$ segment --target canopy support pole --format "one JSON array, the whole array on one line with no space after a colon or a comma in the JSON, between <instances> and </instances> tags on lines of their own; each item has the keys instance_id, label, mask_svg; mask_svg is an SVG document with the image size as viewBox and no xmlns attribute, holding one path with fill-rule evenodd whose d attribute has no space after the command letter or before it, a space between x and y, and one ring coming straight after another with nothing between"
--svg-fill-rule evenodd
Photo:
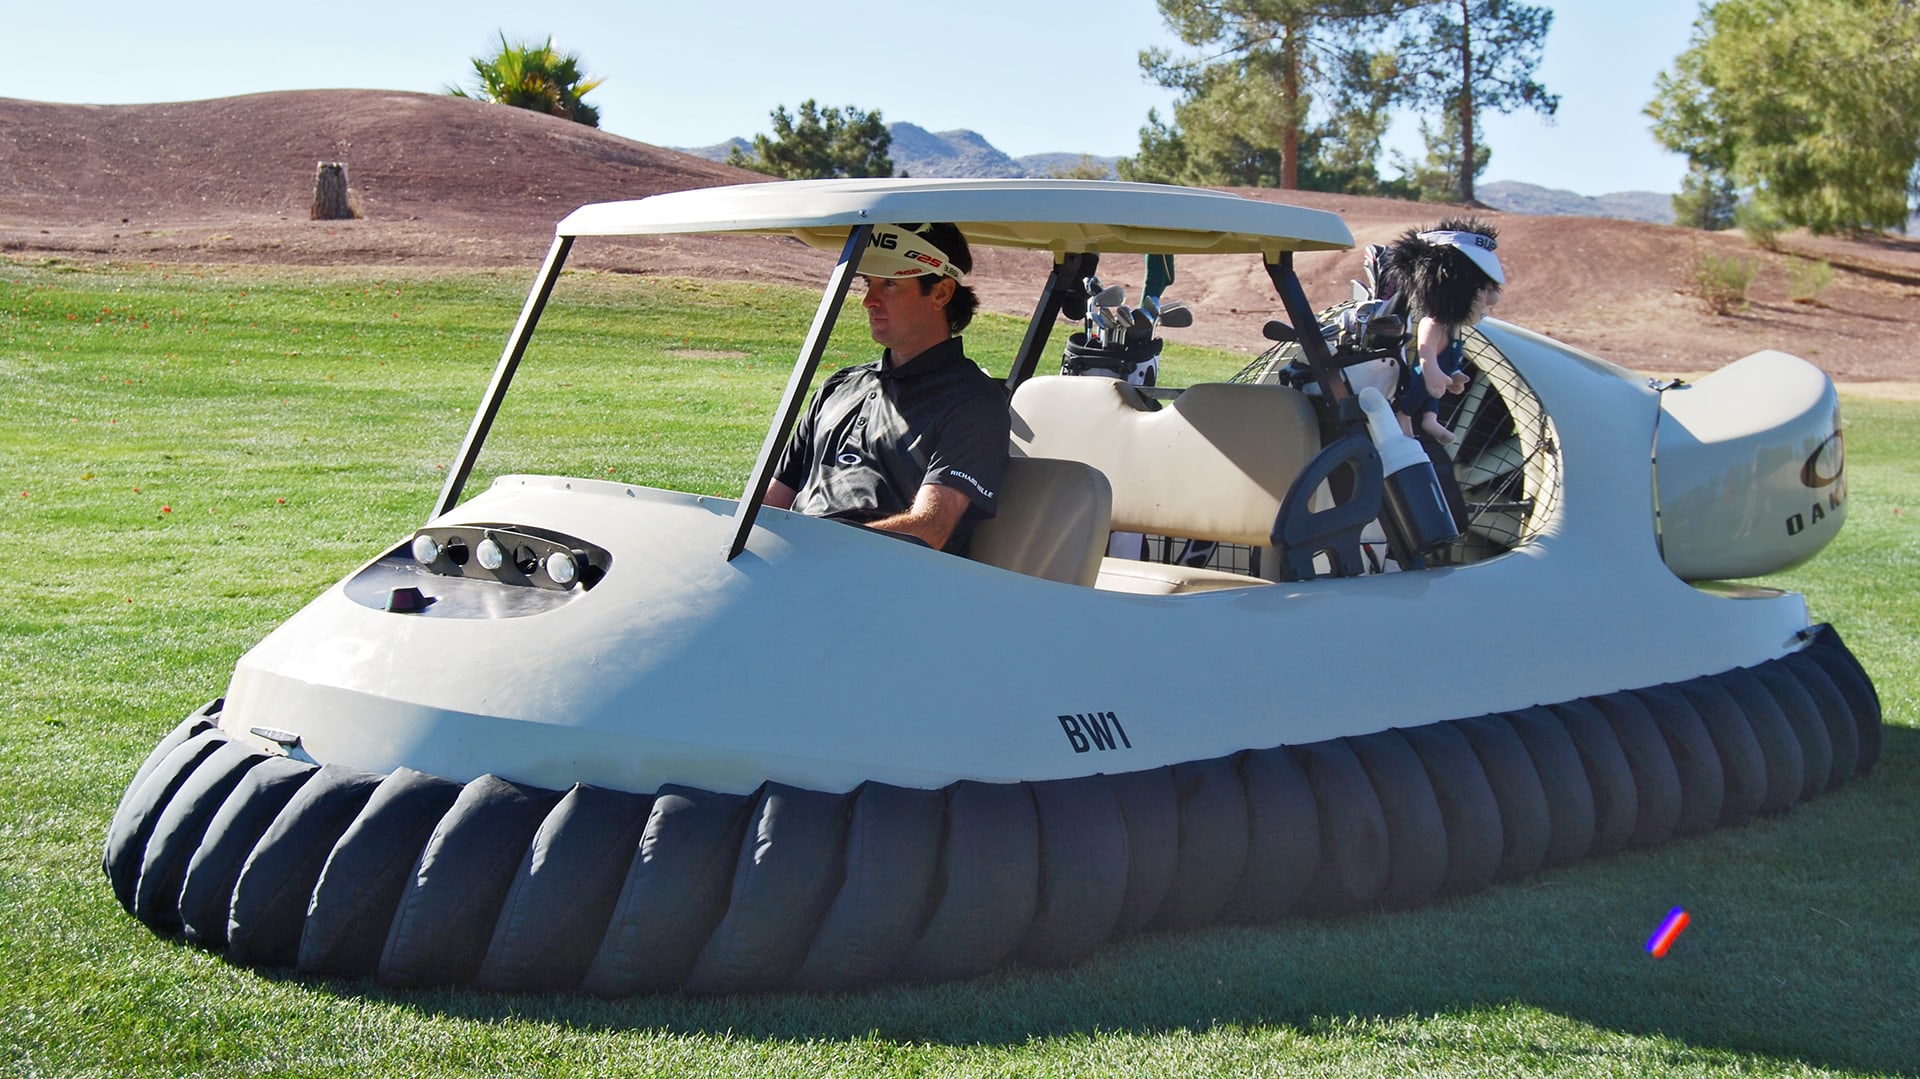
<instances>
[{"instance_id":1,"label":"canopy support pole","mask_svg":"<svg viewBox=\"0 0 1920 1079\"><path fill-rule=\"evenodd\" d=\"M536 280L535 288L529 294L485 393L479 410L473 419L455 463L448 476L433 513L436 517L449 511L456 505L520 362L539 318L550 297L573 241L573 236L556 235Z\"/></svg>"},{"instance_id":2,"label":"canopy support pole","mask_svg":"<svg viewBox=\"0 0 1920 1079\"><path fill-rule=\"evenodd\" d=\"M1036 370L1040 354L1045 349L1054 323L1060 315L1067 297L1085 277L1094 272L1099 255L1092 252L1068 252L1054 267L1044 287L1028 325L1021 345L1006 378L1006 386L1011 391L1032 376Z\"/></svg>"},{"instance_id":3,"label":"canopy support pole","mask_svg":"<svg viewBox=\"0 0 1920 1079\"><path fill-rule=\"evenodd\" d=\"M868 245L873 225L861 224L851 231L829 281L787 384L779 410L769 431L736 510L734 532L724 554L729 563L743 550L781 454L803 406L806 395L863 254Z\"/></svg>"}]
</instances>

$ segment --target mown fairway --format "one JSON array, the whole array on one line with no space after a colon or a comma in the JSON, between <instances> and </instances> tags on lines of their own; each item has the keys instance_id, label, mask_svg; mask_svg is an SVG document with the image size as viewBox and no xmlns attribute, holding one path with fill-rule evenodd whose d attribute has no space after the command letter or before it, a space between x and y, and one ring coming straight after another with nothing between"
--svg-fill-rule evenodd
<instances>
[{"instance_id":1,"label":"mown fairway","mask_svg":"<svg viewBox=\"0 0 1920 1079\"><path fill-rule=\"evenodd\" d=\"M98 865L108 819L126 781L159 735L224 688L236 657L309 598L410 531L429 511L531 275L395 277L0 264L0 637L0 1073L11 1075L1405 1075L1865 1074L1920 1071L1920 675L1920 405L1848 399L1849 521L1840 541L1815 562L1767 583L1805 591L1817 618L1835 624L1877 681L1889 728L1877 771L1780 818L1562 869L1415 911L1131 939L1064 973L1010 970L970 983L839 996L618 1000L413 992L245 969L149 931L117 907ZM563 286L589 302L554 316L498 429L518 449L483 459L475 484L506 470L547 469L733 495L749 467L815 301L808 293L737 285L579 275ZM1170 350L1165 363L1177 381L1224 377L1246 357ZM1671 907L1686 906L1694 922L1663 961L1642 949ZM967 338L981 359L1010 356L1020 328L995 318ZM1274 642L1220 641L1223 662L1268 661ZM832 342L829 363L868 356L859 320ZM586 344L612 345L626 361L611 369L578 362ZM1501 647L1475 627L1460 628L1462 656Z\"/></svg>"}]
</instances>

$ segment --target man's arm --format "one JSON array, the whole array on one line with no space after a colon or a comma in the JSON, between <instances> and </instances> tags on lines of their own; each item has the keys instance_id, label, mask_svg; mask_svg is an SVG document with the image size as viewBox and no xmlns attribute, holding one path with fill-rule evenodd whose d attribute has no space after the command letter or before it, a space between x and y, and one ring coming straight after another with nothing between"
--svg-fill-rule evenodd
<instances>
[{"instance_id":1,"label":"man's arm","mask_svg":"<svg viewBox=\"0 0 1920 1079\"><path fill-rule=\"evenodd\" d=\"M865 523L867 527L915 536L936 550L942 549L972 504L970 498L960 490L937 483L923 483L918 489L911 507L905 512Z\"/></svg>"},{"instance_id":2,"label":"man's arm","mask_svg":"<svg viewBox=\"0 0 1920 1079\"><path fill-rule=\"evenodd\" d=\"M765 506L777 509L790 509L797 496L797 491L780 480L774 479L770 483L763 501Z\"/></svg>"}]
</instances>

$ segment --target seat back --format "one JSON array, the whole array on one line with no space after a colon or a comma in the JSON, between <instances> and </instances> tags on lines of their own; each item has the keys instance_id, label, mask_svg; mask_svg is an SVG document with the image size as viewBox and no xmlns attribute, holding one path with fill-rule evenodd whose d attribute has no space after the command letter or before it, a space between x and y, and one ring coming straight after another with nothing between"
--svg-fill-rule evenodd
<instances>
[{"instance_id":1,"label":"seat back","mask_svg":"<svg viewBox=\"0 0 1920 1079\"><path fill-rule=\"evenodd\" d=\"M1011 401L1013 455L1083 461L1104 473L1112 485L1112 529L1258 546L1268 545L1280 504L1295 479L1320 448L1318 422L1310 402L1300 392L1284 386L1214 383L1192 386L1164 407L1120 380L1097 377L1044 376L1030 379L1017 389Z\"/></svg>"},{"instance_id":2,"label":"seat back","mask_svg":"<svg viewBox=\"0 0 1920 1079\"><path fill-rule=\"evenodd\" d=\"M1035 457L1010 458L1000 486L996 516L976 525L967 553L974 560L1042 578L1087 586L1094 585L1108 540L1112 493L1105 475L1082 462Z\"/></svg>"}]
</instances>

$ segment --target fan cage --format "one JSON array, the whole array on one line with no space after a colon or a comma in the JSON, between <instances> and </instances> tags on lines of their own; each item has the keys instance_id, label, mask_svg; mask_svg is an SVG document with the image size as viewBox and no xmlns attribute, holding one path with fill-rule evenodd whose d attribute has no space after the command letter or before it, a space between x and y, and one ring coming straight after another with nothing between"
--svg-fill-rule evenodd
<instances>
[{"instance_id":1,"label":"fan cage","mask_svg":"<svg viewBox=\"0 0 1920 1079\"><path fill-rule=\"evenodd\" d=\"M1460 395L1443 400L1439 416L1458 440L1446 450L1454 463L1454 477L1469 511L1462 537L1435 558L1441 564L1460 564L1480 560L1513 549L1534 537L1558 514L1562 476L1557 434L1536 394L1503 353L1475 329L1465 334L1465 369L1470 375L1469 387Z\"/></svg>"}]
</instances>

